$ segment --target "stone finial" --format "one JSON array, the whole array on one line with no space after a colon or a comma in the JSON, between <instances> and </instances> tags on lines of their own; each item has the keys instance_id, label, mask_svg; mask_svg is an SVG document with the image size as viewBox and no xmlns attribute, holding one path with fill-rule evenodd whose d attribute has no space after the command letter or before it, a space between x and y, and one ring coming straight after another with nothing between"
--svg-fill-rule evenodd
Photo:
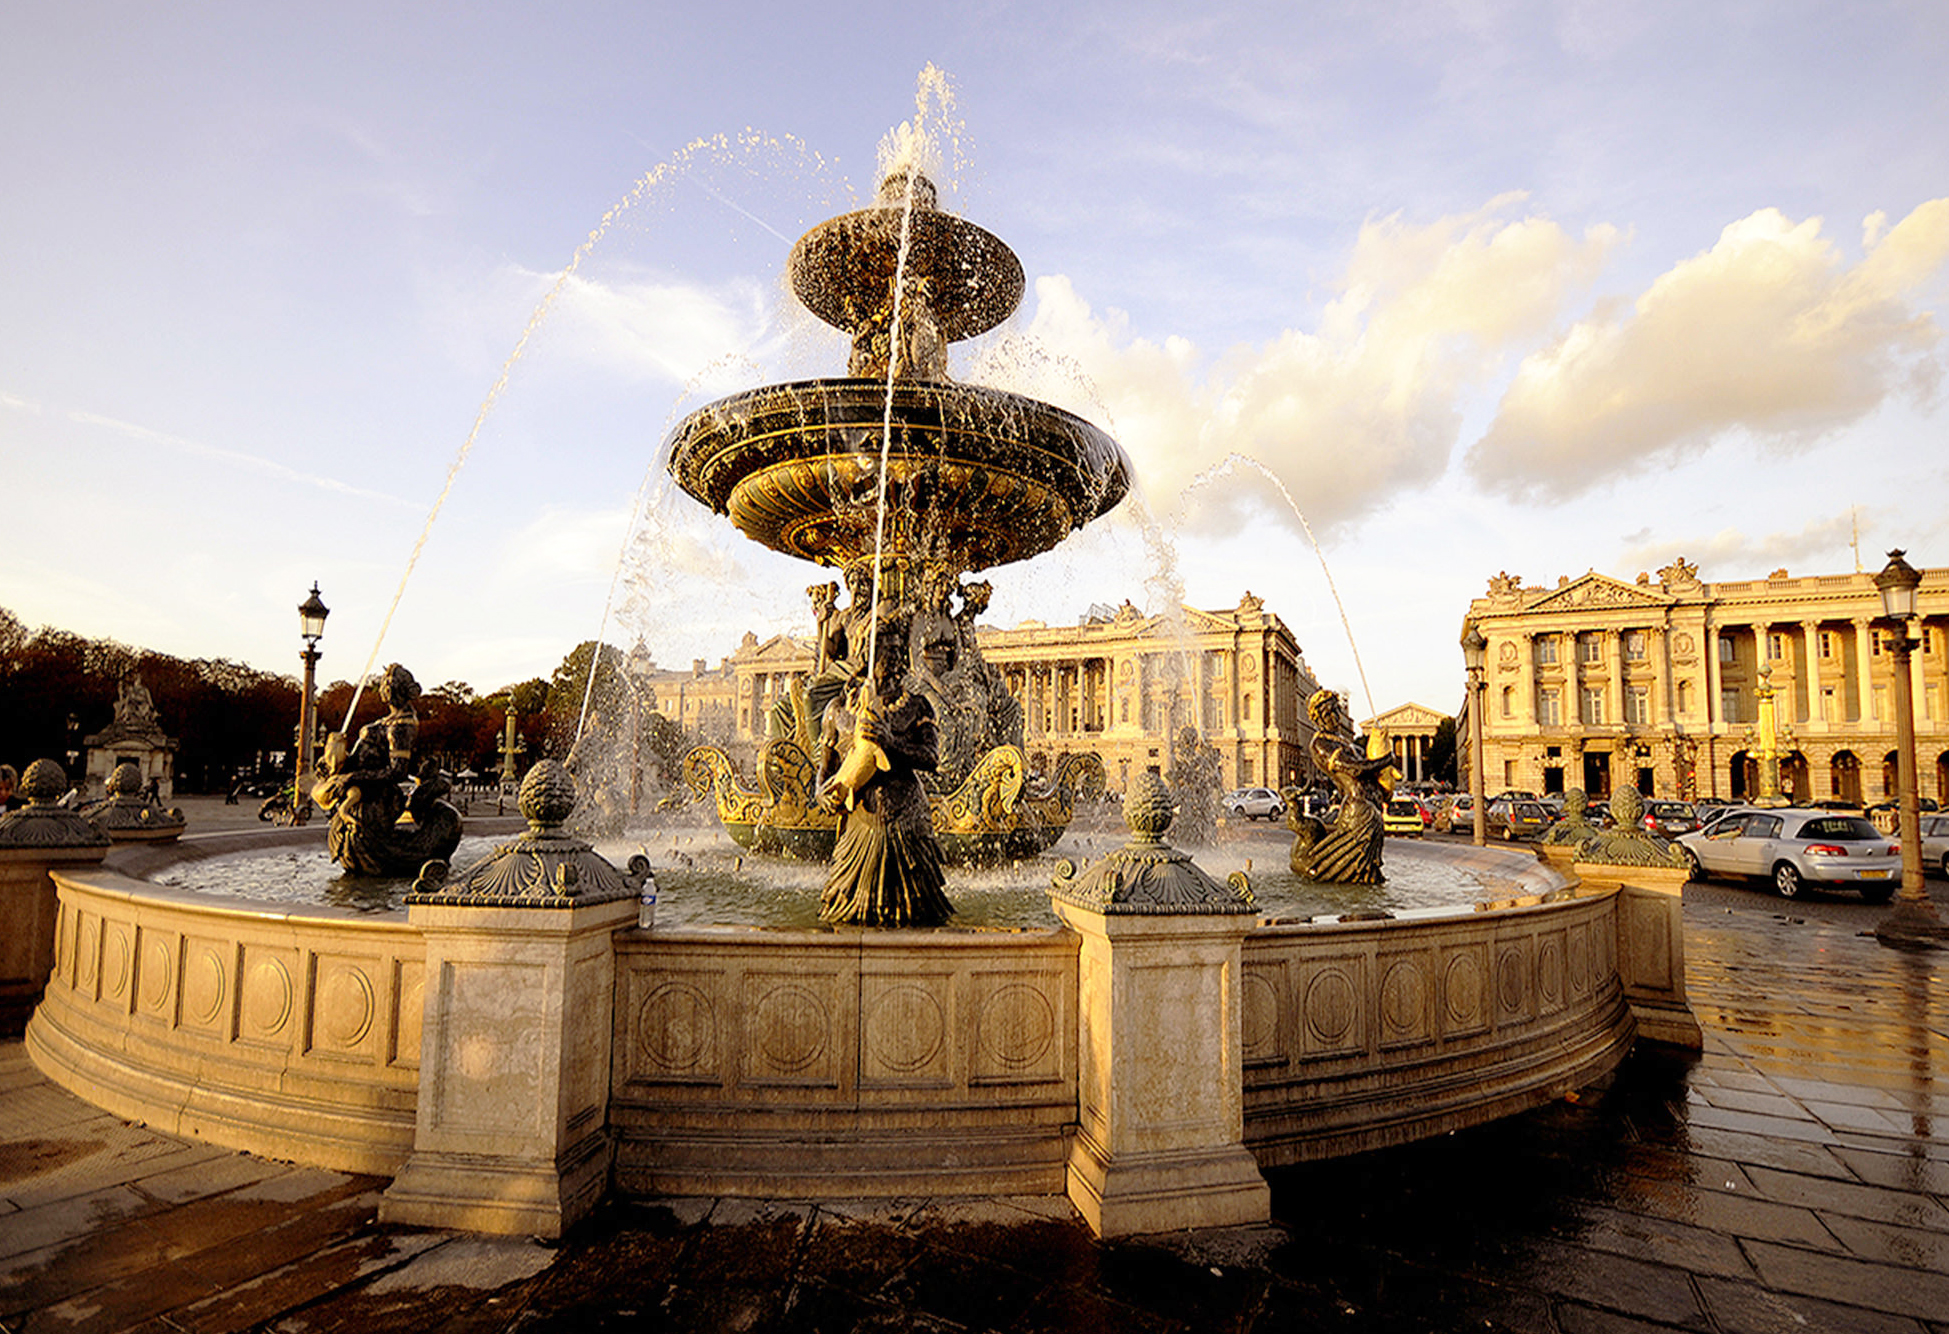
<instances>
[{"instance_id":1,"label":"stone finial","mask_svg":"<svg viewBox=\"0 0 1949 1334\"><path fill-rule=\"evenodd\" d=\"M1227 914L1255 912L1256 908L1245 873L1235 872L1222 884L1196 866L1187 855L1168 846L1161 837L1171 822L1173 811L1169 790L1158 776L1147 772L1134 779L1123 809L1132 841L1080 872L1073 861L1064 858L1053 873L1050 894L1058 900L1107 915Z\"/></svg>"},{"instance_id":2,"label":"stone finial","mask_svg":"<svg viewBox=\"0 0 1949 1334\"><path fill-rule=\"evenodd\" d=\"M107 781L107 798L82 808L82 815L115 842L137 841L154 842L171 840L180 835L187 823L180 808L166 808L148 797L139 767L132 762L125 761L117 765Z\"/></svg>"},{"instance_id":3,"label":"stone finial","mask_svg":"<svg viewBox=\"0 0 1949 1334\"><path fill-rule=\"evenodd\" d=\"M1648 832L1641 825L1644 809L1643 795L1631 786L1615 791L1610 804L1616 827L1601 831L1579 845L1572 859L1573 864L1590 864L1649 867L1684 867L1689 865L1681 850L1671 842Z\"/></svg>"},{"instance_id":4,"label":"stone finial","mask_svg":"<svg viewBox=\"0 0 1949 1334\"><path fill-rule=\"evenodd\" d=\"M631 856L626 871L620 872L585 841L562 831L576 804L575 782L566 767L555 760L542 760L532 767L520 785L519 806L531 830L450 880L448 863L437 859L424 864L406 903L492 907L575 907L637 897L652 873L646 856Z\"/></svg>"},{"instance_id":5,"label":"stone finial","mask_svg":"<svg viewBox=\"0 0 1949 1334\"><path fill-rule=\"evenodd\" d=\"M22 777L19 790L31 804L0 819L0 848L102 847L110 843L108 837L77 812L57 804L69 787L65 772L57 762L44 758L30 763Z\"/></svg>"}]
</instances>

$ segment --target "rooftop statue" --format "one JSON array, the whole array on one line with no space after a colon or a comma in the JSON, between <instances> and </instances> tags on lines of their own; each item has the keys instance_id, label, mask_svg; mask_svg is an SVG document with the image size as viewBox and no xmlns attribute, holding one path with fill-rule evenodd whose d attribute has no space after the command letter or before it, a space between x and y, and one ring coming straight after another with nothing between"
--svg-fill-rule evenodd
<instances>
[{"instance_id":1,"label":"rooftop statue","mask_svg":"<svg viewBox=\"0 0 1949 1334\"><path fill-rule=\"evenodd\" d=\"M390 710L384 717L363 727L349 749L343 732L329 736L313 798L331 815L327 845L332 861L354 874L403 876L416 873L428 860L448 861L460 840L462 828L459 811L444 799L450 787L429 761L409 795L407 784L419 727L414 703L422 692L409 670L393 663L380 676L377 693Z\"/></svg>"}]
</instances>

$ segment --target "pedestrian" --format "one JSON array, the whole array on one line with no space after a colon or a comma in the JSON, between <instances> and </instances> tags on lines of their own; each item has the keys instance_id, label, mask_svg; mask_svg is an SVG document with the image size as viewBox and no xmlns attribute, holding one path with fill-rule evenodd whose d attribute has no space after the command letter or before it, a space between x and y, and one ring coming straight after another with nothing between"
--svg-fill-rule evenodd
<instances>
[{"instance_id":1,"label":"pedestrian","mask_svg":"<svg viewBox=\"0 0 1949 1334\"><path fill-rule=\"evenodd\" d=\"M0 811L10 811L18 809L28 804L17 792L18 774L13 766L0 764Z\"/></svg>"}]
</instances>

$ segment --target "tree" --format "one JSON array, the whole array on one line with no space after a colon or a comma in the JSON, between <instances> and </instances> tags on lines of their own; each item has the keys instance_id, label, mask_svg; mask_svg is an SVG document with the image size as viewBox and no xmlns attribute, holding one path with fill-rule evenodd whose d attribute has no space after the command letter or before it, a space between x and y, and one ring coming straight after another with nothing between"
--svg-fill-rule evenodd
<instances>
[{"instance_id":1,"label":"tree","mask_svg":"<svg viewBox=\"0 0 1949 1334\"><path fill-rule=\"evenodd\" d=\"M1428 751L1427 762L1427 771L1433 779L1453 785L1457 782L1457 724L1453 717L1444 716L1438 723Z\"/></svg>"}]
</instances>

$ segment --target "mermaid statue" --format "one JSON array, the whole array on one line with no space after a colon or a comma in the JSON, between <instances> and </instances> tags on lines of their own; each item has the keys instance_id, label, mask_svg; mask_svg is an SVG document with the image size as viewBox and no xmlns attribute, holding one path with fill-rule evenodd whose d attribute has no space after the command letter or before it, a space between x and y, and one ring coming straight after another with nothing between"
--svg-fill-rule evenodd
<instances>
[{"instance_id":1,"label":"mermaid statue","mask_svg":"<svg viewBox=\"0 0 1949 1334\"><path fill-rule=\"evenodd\" d=\"M1380 784L1384 771L1398 766L1392 754L1369 758L1354 737L1337 693L1321 688L1310 697L1307 710L1316 732L1309 748L1314 765L1333 782L1339 798L1339 816L1330 830L1316 818L1298 813L1296 805L1288 804L1287 826L1296 834L1290 861L1294 873L1306 881L1377 885L1385 882L1382 866L1384 796Z\"/></svg>"},{"instance_id":2,"label":"mermaid statue","mask_svg":"<svg viewBox=\"0 0 1949 1334\"><path fill-rule=\"evenodd\" d=\"M450 788L430 760L409 796L406 789L419 723L413 704L422 692L409 670L393 663L380 676L377 691L389 712L361 729L356 742L348 747L344 732L329 736L312 797L331 814L327 843L331 860L355 875L397 876L417 873L425 861L450 859L462 836L460 812L444 799Z\"/></svg>"}]
</instances>

